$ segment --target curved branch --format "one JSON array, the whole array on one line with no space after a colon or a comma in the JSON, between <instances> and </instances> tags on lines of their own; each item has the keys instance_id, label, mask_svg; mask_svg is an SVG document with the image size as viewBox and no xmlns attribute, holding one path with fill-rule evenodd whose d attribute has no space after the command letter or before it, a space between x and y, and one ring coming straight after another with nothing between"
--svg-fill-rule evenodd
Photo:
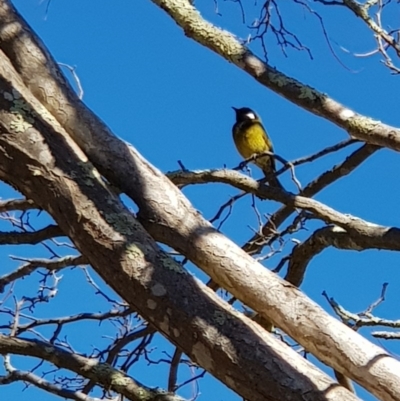
<instances>
[{"instance_id":1,"label":"curved branch","mask_svg":"<svg viewBox=\"0 0 400 401\"><path fill-rule=\"evenodd\" d=\"M133 401L142 401L145 399L151 401L182 401L183 399L178 396L159 389L152 389L145 386L124 373L105 363L70 352L62 348L43 341L8 337L0 334L0 353L4 355L6 354L27 355L45 360L53 364L59 368L70 370L83 377L95 381L101 385L106 389L110 389L120 394Z\"/></svg>"},{"instance_id":2,"label":"curved branch","mask_svg":"<svg viewBox=\"0 0 400 401\"><path fill-rule=\"evenodd\" d=\"M383 26L382 21L382 15L384 8L390 4L391 0L385 2L376 0L368 0L363 3L353 0L342 0L342 3L330 2L323 0L313 0L326 5L338 5L346 7L349 10L357 17L361 19L372 32L377 43L377 47L375 50L362 54L355 54L355 56L362 57L367 57L381 52L383 58L383 62L393 73L398 74L400 73L400 68L394 65L391 58L388 53L388 49L393 49L398 58L400 55L399 29L395 29L388 32ZM371 8L376 6L375 18L370 15ZM398 37L396 38L393 34L394 34Z\"/></svg>"},{"instance_id":3,"label":"curved branch","mask_svg":"<svg viewBox=\"0 0 400 401\"><path fill-rule=\"evenodd\" d=\"M158 170L141 157L137 151L118 139L81 103L60 73L57 65L7 0L0 0L0 46L12 62L2 55L0 87L8 96L0 100L3 105L1 124L8 134L0 136L2 146L13 158L1 158L0 174L50 213L102 277L133 307L146 317L175 344L179 344L186 353L244 397L255 400L304 398L305 393L316 399L354 399L353 395L331 381L314 367L245 317L236 315L225 303L199 283L159 249L153 239L163 242L180 251L231 293L282 329L324 362L361 384L379 398L390 401L400 397L400 387L392 386L399 381L400 363L329 315L298 290L277 277L255 261L207 222L173 184ZM90 162L112 183L120 188L137 203L140 210L140 224L101 183ZM10 94L17 92L19 104L26 102L35 112L35 127L12 123L16 117L8 111L15 100ZM256 379L246 369L246 354L250 356L252 365L261 363ZM191 329L197 334L188 336L181 328L179 317L192 322ZM68 169L67 178L60 172L56 181L50 172L54 170L54 165ZM231 349L242 348L233 359L227 356L225 345L228 341ZM234 43L233 61L244 48L229 34ZM33 143L39 148L23 146L30 136L40 139ZM348 124L352 112L342 108L341 116ZM176 0L178 5L194 10L186 0ZM298 87L294 92L309 99L307 91ZM45 152L46 147L51 147L51 152L38 158L35 151ZM292 375L285 379L273 377L277 372ZM300 367L313 368L306 374L297 374ZM216 29L214 33L222 39L227 35ZM287 353L285 359L277 358L278 351ZM41 174L34 174L28 165L40 170ZM251 341L253 330L257 330L257 340ZM295 369L287 362L296 357ZM279 74L271 77L278 86ZM15 175L16 162L22 175ZM69 157L67 167L59 163ZM305 324L298 327L300 314ZM204 331L204 322L213 334ZM288 386L293 383L297 387L289 391ZM171 1L159 1L166 7ZM247 280L255 275L260 280ZM354 349L359 350L357 359L354 355ZM21 128L25 135L16 135ZM208 351L209 345L213 349L212 356ZM205 27L193 25L193 30ZM180 311L169 315L168 310ZM37 99L47 107L46 112ZM240 375L235 374L240 364ZM356 116L352 121L357 125Z\"/></svg>"},{"instance_id":4,"label":"curved branch","mask_svg":"<svg viewBox=\"0 0 400 401\"><path fill-rule=\"evenodd\" d=\"M347 324L357 329L362 327L381 326L394 328L399 329L400 327L400 320L393 320L385 319L380 317L374 316L371 312L373 308L369 307L367 311L356 313L351 312L347 310L337 303L333 298L329 298L325 291L323 294L326 298L337 316L343 321ZM385 292L387 287L387 283L385 283L383 287L383 292ZM384 300L381 298L374 304L380 303Z\"/></svg>"},{"instance_id":5,"label":"curved branch","mask_svg":"<svg viewBox=\"0 0 400 401\"><path fill-rule=\"evenodd\" d=\"M110 347L108 351L108 355L106 361L109 364L113 364L119 352L127 345L131 342L149 335L154 334L156 330L152 326L148 326L138 331L135 331L119 339L112 345Z\"/></svg>"},{"instance_id":6,"label":"curved branch","mask_svg":"<svg viewBox=\"0 0 400 401\"><path fill-rule=\"evenodd\" d=\"M284 74L260 59L245 46L232 34L215 26L202 18L197 9L187 0L150 0L168 13L171 18L184 30L185 35L189 37L218 54L228 61L245 71L263 85L301 107L332 122L347 131L352 137L368 143L386 147L400 151L400 130L396 128L357 113L327 95Z\"/></svg>"},{"instance_id":7,"label":"curved branch","mask_svg":"<svg viewBox=\"0 0 400 401\"><path fill-rule=\"evenodd\" d=\"M41 207L49 212L97 272L128 304L196 362L245 398L260 401L276 399L302 400L305 392L316 401L353 400L357 398L285 345L247 318L233 309L187 272L164 252L136 218L104 184L103 179L77 145L23 84L7 58L0 51L0 94L0 117L1 130L8 134L0 136L0 150L8 157L0 157L0 178L11 184L22 193L27 194ZM329 336L342 336L347 328L331 317L302 294L295 291L258 264L204 220L177 188L165 176L117 138L105 136L109 160L118 147L119 153L113 171L116 175L118 185L126 186L130 196L138 202L143 212L156 212L158 227L167 228L169 239L195 250L197 258L203 258L203 266L210 266L207 272L228 287L234 286L236 294L247 292L252 298L256 294L269 294L270 300L258 296L249 302L249 306L258 309L276 311L297 332L296 337L302 336L299 326L292 323L300 317L292 308L293 302L298 303L297 311L307 310L311 328L319 325L309 316L320 314L331 323L325 326L333 332L324 336L324 349ZM346 366L345 371L357 372L356 377L367 385L367 378L374 382L364 367L371 354L361 355L361 364L355 367L343 357L347 351L341 350L333 356L326 355L324 360L335 365ZM254 292L241 288L242 274L251 276L249 269L257 271L261 281L255 283L245 279L243 284L260 287ZM392 373L385 357L378 360L379 370L385 373L385 380L391 380ZM361 343L361 349L373 346L373 355L381 355L385 352L359 336L353 340ZM272 296L264 284L279 287L280 297ZM385 395L386 389L381 378L379 390L370 385L374 392ZM92 150L104 152L103 145L97 147L93 136ZM120 162L130 164L127 172L120 171ZM80 133L85 130L75 118L75 127ZM165 211L171 220L170 224L163 225ZM313 334L304 336L307 342L316 340ZM190 224L192 232L180 237ZM234 276L228 266L236 263ZM98 135L105 134L99 126ZM227 265L228 269L220 269L221 265ZM287 297L288 302L282 302L282 297ZM81 114L74 110L73 117ZM203 247L202 240L210 243ZM187 321L192 323L187 331ZM218 271L213 272L214 266L218 266ZM347 337L356 335L350 331ZM213 248L213 257L208 251Z\"/></svg>"},{"instance_id":8,"label":"curved branch","mask_svg":"<svg viewBox=\"0 0 400 401\"><path fill-rule=\"evenodd\" d=\"M285 279L296 286L300 286L304 277L307 266L311 259L328 247L332 246L339 249L343 249L360 251L370 249L375 249L396 251L400 251L400 244L398 235L400 234L397 229L387 228L385 233L381 236L381 231L377 236L361 235L354 233L350 234L343 229L335 226L324 227L314 232L309 238L299 245L295 246L289 259L289 264L287 273Z\"/></svg>"},{"instance_id":9,"label":"curved branch","mask_svg":"<svg viewBox=\"0 0 400 401\"><path fill-rule=\"evenodd\" d=\"M343 0L343 4L365 23L374 33L377 36L381 37L385 41L387 45L391 46L396 52L400 58L400 44L384 29L373 20L368 13L371 5L367 3L365 4L361 4L353 0Z\"/></svg>"},{"instance_id":10,"label":"curved branch","mask_svg":"<svg viewBox=\"0 0 400 401\"><path fill-rule=\"evenodd\" d=\"M350 235L356 235L360 237L374 241L375 247L379 247L387 249L391 246L396 251L400 240L400 229L393 227L386 227L371 223L357 217L341 213L320 202L310 198L290 193L275 187L271 187L261 184L260 182L233 170L198 170L196 171L186 171L174 172L172 180L178 184L202 184L214 182L229 184L245 192L254 194L261 199L268 199L283 203L292 209L299 208L309 212L317 218L329 224L335 224L347 230Z\"/></svg>"},{"instance_id":11,"label":"curved branch","mask_svg":"<svg viewBox=\"0 0 400 401\"><path fill-rule=\"evenodd\" d=\"M341 178L348 175L352 172L359 166L369 157L379 150L380 148L373 145L365 144L350 155L341 163L323 174L308 184L302 191L300 195L308 197L312 197L326 187ZM265 244L269 242L269 240L277 228L293 213L294 209L287 206L283 206L271 216L268 222L262 227L262 235L256 234L242 247L246 252L253 255L261 252Z\"/></svg>"},{"instance_id":12,"label":"curved branch","mask_svg":"<svg viewBox=\"0 0 400 401\"><path fill-rule=\"evenodd\" d=\"M349 174L370 156L381 148L366 144L347 157L345 161L335 167L331 170L324 173L310 183L301 191L300 195L308 197L311 197L335 181ZM261 234L256 234L243 246L243 250L252 255L260 253L265 245L274 237L276 230L295 209L286 205L282 207L270 217L267 223L263 226ZM177 172L172 172L167 174L168 178L177 185L190 185L198 182L191 182L189 174L182 174L182 170Z\"/></svg>"},{"instance_id":13,"label":"curved branch","mask_svg":"<svg viewBox=\"0 0 400 401\"><path fill-rule=\"evenodd\" d=\"M301 157L297 159L284 164L285 165L276 172L277 176L278 175L289 169L292 166L297 166L302 164L311 162L328 154L335 152L353 144L360 142L356 140L351 138L342 141L334 145L325 148L309 156Z\"/></svg>"},{"instance_id":14,"label":"curved branch","mask_svg":"<svg viewBox=\"0 0 400 401\"><path fill-rule=\"evenodd\" d=\"M71 399L77 401L102 401L102 399L90 397L83 393L79 391L75 391L63 388L43 379L43 378L38 376L31 372L24 371L13 369L5 376L0 376L0 385L4 385L19 381L22 381L26 383L29 383L49 393L56 395L65 399Z\"/></svg>"}]
</instances>

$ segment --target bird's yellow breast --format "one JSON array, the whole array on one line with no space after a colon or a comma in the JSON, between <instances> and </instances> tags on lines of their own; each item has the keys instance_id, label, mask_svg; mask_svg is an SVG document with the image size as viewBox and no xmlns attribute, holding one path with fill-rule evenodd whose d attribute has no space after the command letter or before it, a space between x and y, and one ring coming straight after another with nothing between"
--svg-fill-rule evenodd
<instances>
[{"instance_id":1,"label":"bird's yellow breast","mask_svg":"<svg viewBox=\"0 0 400 401\"><path fill-rule=\"evenodd\" d=\"M268 151L272 151L272 145L270 141L266 135L265 131L262 125L258 122L254 122L249 125L235 126L233 130L233 136L235 144L241 156L246 159L249 158L255 154L259 154Z\"/></svg>"}]
</instances>

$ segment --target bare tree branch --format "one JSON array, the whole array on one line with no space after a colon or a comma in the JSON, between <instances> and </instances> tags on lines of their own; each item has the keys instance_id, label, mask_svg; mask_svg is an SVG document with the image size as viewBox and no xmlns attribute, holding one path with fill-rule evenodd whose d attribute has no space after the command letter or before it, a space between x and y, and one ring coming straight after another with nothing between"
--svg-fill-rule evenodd
<instances>
[{"instance_id":1,"label":"bare tree branch","mask_svg":"<svg viewBox=\"0 0 400 401\"><path fill-rule=\"evenodd\" d=\"M294 103L307 110L332 122L345 130L354 138L372 144L400 151L400 130L357 113L321 92L290 77L264 62L239 41L234 35L227 31L218 28L202 18L199 12L186 0L150 0L170 15L173 19L184 31L187 36L213 51L254 77L258 82Z\"/></svg>"},{"instance_id":2,"label":"bare tree branch","mask_svg":"<svg viewBox=\"0 0 400 401\"><path fill-rule=\"evenodd\" d=\"M192 183L201 184L215 182L229 184L244 191L255 195L262 199L269 199L281 202L292 208L299 208L311 213L315 217L329 224L335 224L345 229L352 235L368 238L375 241L375 247L381 247L387 249L398 250L399 246L397 241L400 241L400 229L392 227L387 227L374 224L348 214L343 214L313 199L283 191L277 188L264 185L249 177L232 170L208 170L188 172L178 172L174 173L174 181L178 183Z\"/></svg>"},{"instance_id":3,"label":"bare tree branch","mask_svg":"<svg viewBox=\"0 0 400 401\"><path fill-rule=\"evenodd\" d=\"M297 166L306 163L314 161L328 154L335 152L355 143L359 142L358 141L350 138L340 142L332 146L329 146L319 151L312 155L304 157L299 158L289 162L293 166ZM285 165L277 171L277 175L281 174L282 172L287 170L290 167Z\"/></svg>"},{"instance_id":4,"label":"bare tree branch","mask_svg":"<svg viewBox=\"0 0 400 401\"><path fill-rule=\"evenodd\" d=\"M19 324L13 336L16 336L28 331L32 328L37 328L41 326L50 325L55 325L61 327L66 324L75 322L79 322L85 320L92 320L101 321L106 320L110 318L123 317L128 315L132 313L133 310L127 309L122 311L114 310L109 311L102 313L82 313L72 316L56 318L40 319L30 318L32 321L26 324ZM0 326L0 328L5 328L8 326Z\"/></svg>"},{"instance_id":5,"label":"bare tree branch","mask_svg":"<svg viewBox=\"0 0 400 401\"><path fill-rule=\"evenodd\" d=\"M356 233L349 234L345 229L334 226L324 227L316 231L306 240L294 248L289 259L288 271L284 279L296 286L300 286L304 278L305 271L312 258L321 252L327 247L332 246L339 249L343 249L360 251L370 249L375 249L396 251L400 251L400 244L396 238L399 232L396 228L388 227L382 235L382 231L375 236L367 235L360 235Z\"/></svg>"},{"instance_id":6,"label":"bare tree branch","mask_svg":"<svg viewBox=\"0 0 400 401\"><path fill-rule=\"evenodd\" d=\"M61 230L58 226L50 225L42 229L32 232L0 232L0 245L19 244L31 244L33 245L52 238L64 236L63 232Z\"/></svg>"},{"instance_id":7,"label":"bare tree branch","mask_svg":"<svg viewBox=\"0 0 400 401\"><path fill-rule=\"evenodd\" d=\"M42 341L7 337L0 334L0 353L4 355L6 354L27 355L45 360L53 364L59 368L70 370L101 385L106 389L110 389L124 396L128 399L134 401L143 401L143 399L157 401L161 400L168 401L184 401L181 397L159 389L152 389L147 387L120 371L105 363L101 363L97 360L85 357L68 351L64 349ZM25 380L37 385L35 376L26 376L22 378L21 374L15 373L14 374L20 376L19 380ZM84 400L89 401L90 399L80 392L80 398L74 398L80 401ZM44 382L44 387L38 386L49 392L50 390L49 383ZM63 396L72 394L66 392ZM12 379L13 372L11 376L8 380Z\"/></svg>"},{"instance_id":8,"label":"bare tree branch","mask_svg":"<svg viewBox=\"0 0 400 401\"><path fill-rule=\"evenodd\" d=\"M176 391L177 385L177 376L179 365L182 355L182 351L177 348L176 347L171 363L171 365L169 373L168 382L168 391Z\"/></svg>"},{"instance_id":9,"label":"bare tree branch","mask_svg":"<svg viewBox=\"0 0 400 401\"><path fill-rule=\"evenodd\" d=\"M315 400L326 399L326 390L330 387L328 399L355 399L353 395L341 387L335 387L334 382L310 363L239 313L234 312L230 307L185 271L183 267L165 254L135 218L105 185L103 180L74 142L19 81L7 59L3 57L0 67L0 88L6 96L0 99L0 126L8 135L0 135L0 147L9 157L0 158L0 178L11 184L45 210L49 211L64 233L70 237L79 250L108 284L125 300L171 341L182 348L189 356L244 397L256 401L280 397L284 399L289 381L297 387L289 392L292 400L303 398L304 391L315 394ZM133 177L142 182L139 195L154 196L149 185L162 192L161 184L194 212L186 223L194 223L208 229L209 233L202 231L197 234L213 243L214 250L223 249L225 259L242 265L240 258L249 258L239 248L213 229L209 223L202 219L180 192L165 176L149 165L132 149L129 157L122 156L127 151L124 143L120 146L122 160L134 160L128 182L134 185ZM325 313L301 294L294 292L276 277L274 285L279 285L289 298L295 297L315 308L315 313ZM328 327L341 336L340 322L328 317L332 322ZM249 262L265 276L266 270L249 259L241 269ZM225 254L235 249L243 254L239 259ZM15 117L13 105L22 105L18 108L21 121ZM159 192L156 205L163 205L163 193ZM219 281L227 283L226 272L219 276ZM370 377L364 372L360 372L361 381ZM386 359L379 362L385 372ZM192 322L190 333L186 328L188 321ZM294 369L288 363L295 357ZM375 352L380 355L383 351L375 346ZM280 313L287 320L287 310ZM224 347L227 340L230 344L229 350ZM257 347L257 358L251 353ZM255 370L260 373L256 376L250 374ZM228 350L237 355L233 359ZM216 265L221 266L221 261L215 260ZM80 130L75 120L75 129ZM227 245L218 245L221 240ZM245 344L241 336L247 337ZM364 363L358 368L364 370ZM172 201L169 197L165 205ZM140 204L148 202L142 199ZM359 337L357 341L366 341ZM19 135L22 128L24 135ZM285 307L290 307L291 301Z\"/></svg>"},{"instance_id":10,"label":"bare tree branch","mask_svg":"<svg viewBox=\"0 0 400 401\"><path fill-rule=\"evenodd\" d=\"M344 7L351 11L355 16L361 19L372 32L377 44L376 50L360 55L355 54L355 56L360 56L365 57L380 53L383 57L383 63L395 74L400 74L400 68L394 64L388 51L392 50L398 59L400 56L399 28L389 31L388 31L383 27L382 18L382 14L384 10L391 2L391 0L387 1L377 0L371 0L361 3L354 0L343 0L340 3L335 1L329 2L325 0L313 0L315 1L328 6L335 5L339 5ZM373 17L371 14L372 9L375 9L375 14Z\"/></svg>"},{"instance_id":11,"label":"bare tree branch","mask_svg":"<svg viewBox=\"0 0 400 401\"><path fill-rule=\"evenodd\" d=\"M11 199L13 200L4 201L0 202L0 213L10 212L15 210L22 211L26 211L30 209L35 209L36 207L33 201L28 199Z\"/></svg>"},{"instance_id":12,"label":"bare tree branch","mask_svg":"<svg viewBox=\"0 0 400 401\"><path fill-rule=\"evenodd\" d=\"M366 144L354 152L341 163L330 170L322 174L307 185L300 194L301 196L311 197L339 179L348 175L361 165L365 160L381 148ZM287 206L283 206L271 216L269 220L262 229L261 234L254 235L243 247L244 250L250 254L255 254L260 253L264 246L270 243L271 238L273 238L277 228L294 212L294 209Z\"/></svg>"},{"instance_id":13,"label":"bare tree branch","mask_svg":"<svg viewBox=\"0 0 400 401\"><path fill-rule=\"evenodd\" d=\"M5 87L4 91L10 94L16 91L33 105L38 110L35 114L42 117L22 135L8 130L8 135L0 136L1 145L11 157L1 158L0 177L11 183L23 193L28 193L33 200L46 210L50 210L64 232L73 239L78 248L89 260L98 273L135 309L173 342L178 345L193 359L245 397L256 401L274 398L279 394L284 399L289 381L303 389L290 391L290 398L303 398L304 392L315 393L316 400L329 398L354 399L353 395L341 387L335 387L329 378L301 357L240 314L233 311L227 305L190 275L178 264L165 255L132 215L104 185L100 177L93 173L93 168L82 161L83 155L56 124L43 124L41 120L47 115L24 88L15 81L15 88ZM155 185L158 176L182 197L180 191L153 167L150 181L144 178L149 172L143 170L135 176ZM226 241L229 247L240 250L221 235L217 242L207 234L215 249L223 249L226 259L242 264L237 258L227 258L228 247L217 245L219 240ZM0 111L4 129L8 129L14 118L6 106ZM276 278L275 281L289 297L299 297L300 293L294 293ZM332 321L327 327L332 328L337 335L341 335L340 323L329 317ZM228 355L224 345L227 340L236 356ZM325 313L301 295L304 301L315 308L316 313ZM265 269L249 259L256 269L266 273ZM37 144L37 148L25 146L18 141ZM296 369L290 368L288 363L294 357ZM0 88L11 83L0 79ZM54 174L54 158L57 158L57 174ZM190 333L185 328L188 321L192 322ZM213 236L218 233L206 222ZM31 174L34 169L40 169L43 174ZM257 359L252 355L257 343ZM17 175L14 159L19 161ZM95 204L87 201L89 193ZM135 160L135 165L140 166L140 158ZM382 351L376 347L374 351L381 355ZM250 373L255 370L260 373L256 376ZM303 368L308 372L295 373ZM37 157L35 151L40 151L41 157ZM242 336L246 336L246 342L242 342ZM292 377L281 378L282 374ZM150 188L143 192L150 194ZM50 206L56 202L57 208ZM385 370L384 362L380 368ZM31 184L35 191L30 190Z\"/></svg>"},{"instance_id":14,"label":"bare tree branch","mask_svg":"<svg viewBox=\"0 0 400 401\"><path fill-rule=\"evenodd\" d=\"M251 320L240 326L241 319L232 312L226 320L227 306L186 273L181 266L166 256L154 243L153 237L178 250L202 268L220 284L261 314L271 320L322 360L360 383L377 396L385 400L400 398L392 384L399 380L400 365L381 350L331 317L296 289L279 279L258 264L204 220L183 196L178 189L134 150L115 138L76 98L60 77L57 66L38 41L33 41L28 28L16 15L7 1L3 0L0 7L0 24L7 25L0 31L2 48L18 69L18 78L7 57L2 56L0 88L7 96L0 102L2 129L8 134L0 137L3 148L12 158L1 160L0 176L50 213L102 277L126 300L173 342L178 345L189 355L244 397L256 400L283 398L288 394L287 383L308 384L307 388L290 392L290 397L303 397L305 391L315 399L355 399L353 395L330 381L315 368L293 380L293 370L288 366L289 356L282 357L285 366L270 366L278 361L270 354L268 361L262 357L264 352L291 351L262 330L255 343L251 341ZM136 202L140 210L140 220L151 234L153 239L104 185L87 159L86 154L107 180L119 187ZM218 340L214 335L232 336L233 332L246 334L246 342L239 341L241 351L236 354L240 360L227 359L224 339ZM256 384L251 384L252 378L246 376L245 346L249 346L249 356L256 344L258 359L251 358L252 367L262 359ZM341 123L357 125L359 119L346 110L339 115ZM181 329L179 317L192 322L190 339ZM29 71L34 67L37 75L46 80L46 87L39 87ZM277 371L291 374L291 379L273 381L273 376ZM296 88L296 95L302 94L310 108L314 107L310 102L316 92L311 91L311 97ZM306 312L304 327L297 328L300 310ZM262 288L254 289L255 284L245 278L259 276ZM296 368L311 366L296 354ZM202 321L213 330L213 335L205 335ZM345 357L355 349L359 349L358 359ZM177 0L178 4L193 11L188 1ZM38 63L33 54L40 54L45 63ZM213 344L212 362L206 351ZM235 348L235 340L229 336L229 346ZM201 303L193 301L196 295L203 297ZM240 375L231 376L239 364ZM167 9L169 1L162 0L163 9ZM270 345L263 347L259 342L261 338ZM215 320L215 316L223 316L222 324ZM35 146L25 146L25 139ZM18 176L14 173L18 159ZM10 112L18 105L17 114ZM174 310L176 314L169 315L167 310ZM69 120L70 111L76 118ZM46 111L36 99L46 105ZM23 52L26 45L31 51ZM275 75L272 82L278 85ZM66 129L72 140L57 121ZM40 148L41 158L36 157ZM259 376L268 371L263 379Z\"/></svg>"},{"instance_id":15,"label":"bare tree branch","mask_svg":"<svg viewBox=\"0 0 400 401\"><path fill-rule=\"evenodd\" d=\"M27 263L16 270L10 273L4 275L0 277L0 293L4 292L5 286L9 284L22 277L26 277L39 268L45 268L50 271L57 271L69 266L76 266L84 264L87 264L87 260L82 256L67 256L57 260L43 259L37 259L27 260ZM21 260L21 258L13 258L17 259Z\"/></svg>"},{"instance_id":16,"label":"bare tree branch","mask_svg":"<svg viewBox=\"0 0 400 401\"><path fill-rule=\"evenodd\" d=\"M79 391L75 391L63 388L52 383L38 376L31 372L23 371L12 368L9 365L7 369L8 374L4 376L0 376L0 385L4 385L19 381L32 384L36 387L53 394L66 399L70 399L78 401L101 401L101 399L89 397L85 394ZM7 356L4 358L8 358Z\"/></svg>"}]
</instances>

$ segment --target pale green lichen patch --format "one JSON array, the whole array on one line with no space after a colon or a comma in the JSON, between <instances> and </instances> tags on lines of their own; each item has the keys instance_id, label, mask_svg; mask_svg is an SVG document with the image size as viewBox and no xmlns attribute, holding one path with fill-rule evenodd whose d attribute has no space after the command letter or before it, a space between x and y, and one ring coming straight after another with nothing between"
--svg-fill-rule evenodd
<instances>
[{"instance_id":1,"label":"pale green lichen patch","mask_svg":"<svg viewBox=\"0 0 400 401\"><path fill-rule=\"evenodd\" d=\"M144 258L144 253L140 247L139 244L135 243L129 243L126 249L126 254L127 258L131 260L135 260L139 258Z\"/></svg>"},{"instance_id":2,"label":"pale green lichen patch","mask_svg":"<svg viewBox=\"0 0 400 401\"><path fill-rule=\"evenodd\" d=\"M296 80L285 75L277 71L276 72L268 71L268 77L271 83L276 85L279 87L292 86L296 86L299 92L298 99L306 99L314 101L318 99L322 96L318 91L309 86L302 84Z\"/></svg>"},{"instance_id":3,"label":"pale green lichen patch","mask_svg":"<svg viewBox=\"0 0 400 401\"><path fill-rule=\"evenodd\" d=\"M106 221L117 231L121 234L126 235L132 235L134 231L134 224L133 219L129 219L129 222L127 217L118 213L107 213L105 217ZM137 243L136 245L134 244L137 248Z\"/></svg>"},{"instance_id":4,"label":"pale green lichen patch","mask_svg":"<svg viewBox=\"0 0 400 401\"><path fill-rule=\"evenodd\" d=\"M96 375L109 379L111 385L118 386L125 386L129 384L132 380L123 373L117 370L111 366L107 364L100 364L98 363L92 367L92 372Z\"/></svg>"},{"instance_id":5,"label":"pale green lichen patch","mask_svg":"<svg viewBox=\"0 0 400 401\"><path fill-rule=\"evenodd\" d=\"M32 127L34 122L34 118L36 114L32 109L29 104L24 101L21 97L20 93L16 90L12 88L12 93L6 92L3 93L4 98L12 103L10 110L13 116L13 118L10 124L10 129L14 132L18 133L23 132Z\"/></svg>"},{"instance_id":6,"label":"pale green lichen patch","mask_svg":"<svg viewBox=\"0 0 400 401\"><path fill-rule=\"evenodd\" d=\"M355 131L359 133L361 133L365 135L368 134L376 128L381 122L373 119L361 116L355 116L353 117L348 119L346 122L350 131Z\"/></svg>"},{"instance_id":7,"label":"pale green lichen patch","mask_svg":"<svg viewBox=\"0 0 400 401\"><path fill-rule=\"evenodd\" d=\"M100 378L100 381L109 384L107 385L117 391L120 389L128 387L126 386L131 386L130 391L134 392L134 397L143 400L147 400L154 399L155 395L157 395L157 390L153 390L141 384L125 374L124 372L120 371L105 363L99 364L98 362L91 368L91 372L95 379Z\"/></svg>"},{"instance_id":8,"label":"pale green lichen patch","mask_svg":"<svg viewBox=\"0 0 400 401\"><path fill-rule=\"evenodd\" d=\"M165 267L169 270L173 271L180 274L184 274L187 272L183 269L182 265L169 256L164 254L161 257L161 261L164 267Z\"/></svg>"},{"instance_id":9,"label":"pale green lichen patch","mask_svg":"<svg viewBox=\"0 0 400 401\"><path fill-rule=\"evenodd\" d=\"M225 322L227 317L225 313L221 311L215 311L213 315L213 320L219 325L223 325Z\"/></svg>"},{"instance_id":10,"label":"pale green lichen patch","mask_svg":"<svg viewBox=\"0 0 400 401\"><path fill-rule=\"evenodd\" d=\"M271 82L271 83L275 84L280 87L281 87L294 83L291 79L280 73L269 72L268 75L268 77Z\"/></svg>"},{"instance_id":11,"label":"pale green lichen patch","mask_svg":"<svg viewBox=\"0 0 400 401\"><path fill-rule=\"evenodd\" d=\"M46 353L51 354L55 353L54 352L54 347L48 346L47 345L44 349Z\"/></svg>"},{"instance_id":12,"label":"pale green lichen patch","mask_svg":"<svg viewBox=\"0 0 400 401\"><path fill-rule=\"evenodd\" d=\"M85 160L81 160L83 161L78 161L77 165L79 166L81 170L80 174L76 174L72 173L71 175L74 179L74 176L79 177L81 177L82 172L85 177L85 184L89 186L94 186L94 180L103 184L101 180L101 177L97 170L93 165L93 164Z\"/></svg>"},{"instance_id":13,"label":"pale green lichen patch","mask_svg":"<svg viewBox=\"0 0 400 401\"><path fill-rule=\"evenodd\" d=\"M114 371L111 376L111 384L117 386L126 386L131 383L131 379L130 378L125 376L122 372Z\"/></svg>"},{"instance_id":14,"label":"pale green lichen patch","mask_svg":"<svg viewBox=\"0 0 400 401\"><path fill-rule=\"evenodd\" d=\"M316 100L316 99L320 98L320 94L312 88L308 86L302 85L300 87L300 93L299 98L302 99Z\"/></svg>"}]
</instances>

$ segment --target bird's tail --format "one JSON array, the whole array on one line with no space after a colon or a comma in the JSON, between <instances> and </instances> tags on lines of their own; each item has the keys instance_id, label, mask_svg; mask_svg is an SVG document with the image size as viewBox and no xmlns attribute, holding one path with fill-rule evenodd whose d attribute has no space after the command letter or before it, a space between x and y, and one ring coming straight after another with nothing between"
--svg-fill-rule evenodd
<instances>
[{"instance_id":1,"label":"bird's tail","mask_svg":"<svg viewBox=\"0 0 400 401\"><path fill-rule=\"evenodd\" d=\"M284 190L284 188L280 182L276 175L276 171L275 162L273 158L269 157L268 159L262 160L262 165L260 166L262 169L265 176L266 180L271 187L275 187Z\"/></svg>"},{"instance_id":2,"label":"bird's tail","mask_svg":"<svg viewBox=\"0 0 400 401\"><path fill-rule=\"evenodd\" d=\"M271 172L271 171L266 172L265 170L264 173L266 180L271 187L273 187L285 190L283 186L280 182L276 175L275 176L275 171Z\"/></svg>"}]
</instances>

